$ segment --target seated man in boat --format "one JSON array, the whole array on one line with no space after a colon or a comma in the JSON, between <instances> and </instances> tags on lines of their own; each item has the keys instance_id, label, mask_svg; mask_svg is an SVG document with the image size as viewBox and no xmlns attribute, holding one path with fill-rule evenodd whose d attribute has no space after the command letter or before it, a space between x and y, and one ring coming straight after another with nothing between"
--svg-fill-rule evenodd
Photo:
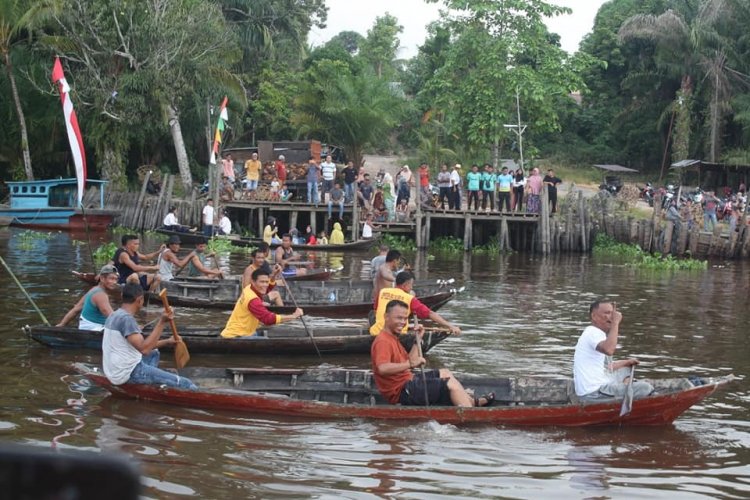
<instances>
[{"instance_id":1,"label":"seated man in boat","mask_svg":"<svg viewBox=\"0 0 750 500\"><path fill-rule=\"evenodd\" d=\"M61 327L67 325L80 311L79 329L99 331L103 330L106 319L113 311L110 303L109 294L119 291L117 271L113 265L107 264L100 269L99 276L99 280L98 285L90 289L66 314L63 318L56 326Z\"/></svg>"},{"instance_id":2,"label":"seated man in boat","mask_svg":"<svg viewBox=\"0 0 750 500\"><path fill-rule=\"evenodd\" d=\"M277 264L275 270L273 270L267 260L268 250L257 248L250 254L252 259L250 264L245 269L240 279L240 284L242 289L251 284L251 277L253 272L259 269L266 271L274 282L281 271L281 266ZM284 304L279 292L275 290L269 290L267 294L262 297L264 304L272 304L275 306L283 306Z\"/></svg>"},{"instance_id":3,"label":"seated man in boat","mask_svg":"<svg viewBox=\"0 0 750 500\"><path fill-rule=\"evenodd\" d=\"M176 256L180 249L181 241L178 235L173 235L168 238L166 245L168 246L159 254L157 261L159 279L162 281L169 281L174 279L174 274L186 266L196 253L193 251L187 254L184 258L180 259Z\"/></svg>"},{"instance_id":4,"label":"seated man in boat","mask_svg":"<svg viewBox=\"0 0 750 500\"><path fill-rule=\"evenodd\" d=\"M372 299L374 303L377 299L382 288L390 288L394 286L395 282L395 278L398 271L401 260L401 252L395 249L392 249L387 252L384 263L379 266L375 273L373 280L373 290Z\"/></svg>"},{"instance_id":5,"label":"seated man in boat","mask_svg":"<svg viewBox=\"0 0 750 500\"><path fill-rule=\"evenodd\" d=\"M494 401L494 392L474 399L448 369L427 370L416 376L410 371L425 364L425 360L421 355L419 347L424 330L419 326L417 330L417 340L408 354L399 340L399 336L408 323L409 305L399 300L392 300L385 305L385 321L382 333L375 338L371 347L372 371L378 390L388 402L394 404L399 403L403 405L451 405L464 407L485 406ZM425 402L425 394L429 400Z\"/></svg>"},{"instance_id":6,"label":"seated man in boat","mask_svg":"<svg viewBox=\"0 0 750 500\"><path fill-rule=\"evenodd\" d=\"M279 324L295 320L303 315L303 309L297 308L292 315L280 315L270 312L264 304L261 298L275 285L267 271L261 268L254 271L251 275L250 285L244 288L221 335L224 338L230 338L254 336L260 323L267 325Z\"/></svg>"},{"instance_id":7,"label":"seated man in boat","mask_svg":"<svg viewBox=\"0 0 750 500\"><path fill-rule=\"evenodd\" d=\"M223 275L221 270L217 268L215 269L211 269L206 266L206 259L210 256L205 253L207 245L204 241L196 244L193 254L188 263L188 277L195 277L222 278Z\"/></svg>"},{"instance_id":8,"label":"seated man in boat","mask_svg":"<svg viewBox=\"0 0 750 500\"><path fill-rule=\"evenodd\" d=\"M163 245L156 251L148 254L139 253L140 243L138 236L130 234L122 235L121 241L122 246L116 250L113 259L114 265L118 272L119 276L118 283L123 284L129 281L133 282L138 281L145 292L151 289L159 282L158 274L149 273L159 271L159 266L150 266L142 265L140 261L149 260L155 258L167 246Z\"/></svg>"},{"instance_id":9,"label":"seated man in boat","mask_svg":"<svg viewBox=\"0 0 750 500\"><path fill-rule=\"evenodd\" d=\"M300 255L293 251L291 236L290 234L284 234L282 237L282 243L275 251L275 262L282 265L284 275L289 276L300 276L306 274L307 270L304 268L299 268L293 265L293 263L300 261Z\"/></svg>"},{"instance_id":10,"label":"seated man in boat","mask_svg":"<svg viewBox=\"0 0 750 500\"><path fill-rule=\"evenodd\" d=\"M164 217L163 224L164 229L172 231L185 232L196 232L198 228L190 228L179 223L175 213L176 211L176 206L170 206L168 214Z\"/></svg>"},{"instance_id":11,"label":"seated man in boat","mask_svg":"<svg viewBox=\"0 0 750 500\"><path fill-rule=\"evenodd\" d=\"M631 366L639 364L638 360L633 358L616 361L610 360L617 348L619 331L622 315L617 309L614 302L607 300L597 300L590 305L591 324L584 329L577 343L574 356L574 379L576 395L585 399L624 397L626 393L628 384L632 384L633 398L644 397L653 392L653 387L647 382L630 380Z\"/></svg>"},{"instance_id":12,"label":"seated man in boat","mask_svg":"<svg viewBox=\"0 0 750 500\"><path fill-rule=\"evenodd\" d=\"M103 372L112 384L119 385L127 383L163 385L188 389L196 389L195 385L188 379L158 368L159 356L158 348L175 343L174 337L160 339L165 324L173 318L173 312L163 313L148 336L144 337L134 317L144 305L144 290L135 283L127 283L122 290L123 302L121 308L115 311L106 320L102 342Z\"/></svg>"},{"instance_id":13,"label":"seated man in boat","mask_svg":"<svg viewBox=\"0 0 750 500\"><path fill-rule=\"evenodd\" d=\"M381 289L374 305L375 313L375 322L370 328L371 335L377 335L383 330L385 322L385 310L389 302L393 300L398 300L407 305L409 314L413 314L420 319L429 319L447 328L452 334L461 335L461 329L446 320L439 314L423 304L417 297L413 296L414 274L410 271L402 271L396 275L395 286ZM407 333L407 328L405 324L402 333Z\"/></svg>"}]
</instances>

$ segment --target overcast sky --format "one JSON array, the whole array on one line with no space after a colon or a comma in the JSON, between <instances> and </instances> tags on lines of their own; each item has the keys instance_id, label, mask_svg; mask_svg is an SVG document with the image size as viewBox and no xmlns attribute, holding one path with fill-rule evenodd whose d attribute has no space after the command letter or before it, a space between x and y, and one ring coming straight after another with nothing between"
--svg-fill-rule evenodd
<instances>
[{"instance_id":1,"label":"overcast sky","mask_svg":"<svg viewBox=\"0 0 750 500\"><path fill-rule=\"evenodd\" d=\"M402 48L399 57L406 59L413 57L426 37L426 25L438 18L440 4L428 4L421 0L326 0L329 10L327 28L322 30L315 29L310 33L309 40L314 45L323 44L339 32L347 30L356 31L364 35L372 25L376 17L388 12L396 17L404 28L400 39ZM595 16L599 8L607 0L549 0L553 3L569 7L573 10L572 14L548 20L549 29L561 36L562 48L571 53L576 51L581 40L591 30Z\"/></svg>"}]
</instances>

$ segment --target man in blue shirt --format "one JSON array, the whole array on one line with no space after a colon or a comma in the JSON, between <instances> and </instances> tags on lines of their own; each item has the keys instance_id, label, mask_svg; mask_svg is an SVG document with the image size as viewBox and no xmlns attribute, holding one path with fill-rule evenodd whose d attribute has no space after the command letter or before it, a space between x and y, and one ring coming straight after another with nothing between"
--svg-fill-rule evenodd
<instances>
[{"instance_id":1,"label":"man in blue shirt","mask_svg":"<svg viewBox=\"0 0 750 500\"><path fill-rule=\"evenodd\" d=\"M491 164L487 163L484 166L484 171L482 175L482 189L483 193L482 202L482 209L490 212L494 212L494 200L495 186L497 177L494 172L494 168ZM487 203L488 199L491 207L487 208Z\"/></svg>"},{"instance_id":2,"label":"man in blue shirt","mask_svg":"<svg viewBox=\"0 0 750 500\"><path fill-rule=\"evenodd\" d=\"M482 178L482 174L479 172L478 165L474 164L471 171L468 173L466 178L467 182L467 189L469 196L467 206L467 210L471 210L472 199L474 202L475 210L479 210L479 196L480 186Z\"/></svg>"},{"instance_id":3,"label":"man in blue shirt","mask_svg":"<svg viewBox=\"0 0 750 500\"><path fill-rule=\"evenodd\" d=\"M498 177L497 175L498 193L498 208L502 213L503 209L503 204L505 204L505 211L510 211L511 191L511 185L513 181L513 176L509 174L507 167L504 167Z\"/></svg>"}]
</instances>

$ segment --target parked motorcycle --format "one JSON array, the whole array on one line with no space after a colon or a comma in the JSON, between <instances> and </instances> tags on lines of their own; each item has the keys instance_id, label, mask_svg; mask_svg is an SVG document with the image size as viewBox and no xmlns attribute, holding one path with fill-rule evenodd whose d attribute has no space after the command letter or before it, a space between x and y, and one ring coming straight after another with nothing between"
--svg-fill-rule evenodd
<instances>
[{"instance_id":1,"label":"parked motorcycle","mask_svg":"<svg viewBox=\"0 0 750 500\"><path fill-rule=\"evenodd\" d=\"M648 181L645 186L641 188L640 198L647 202L650 207L653 207L654 203L654 190L652 184Z\"/></svg>"},{"instance_id":2,"label":"parked motorcycle","mask_svg":"<svg viewBox=\"0 0 750 500\"><path fill-rule=\"evenodd\" d=\"M674 185L671 184L666 186L666 188L659 188L662 195L662 209L668 209L672 201L676 195L676 190Z\"/></svg>"}]
</instances>

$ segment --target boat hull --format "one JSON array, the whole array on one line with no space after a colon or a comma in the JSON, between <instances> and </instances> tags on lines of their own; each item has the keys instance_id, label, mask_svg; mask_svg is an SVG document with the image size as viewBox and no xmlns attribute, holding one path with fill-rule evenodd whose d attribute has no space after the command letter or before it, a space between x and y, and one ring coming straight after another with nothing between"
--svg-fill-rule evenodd
<instances>
[{"instance_id":1,"label":"boat hull","mask_svg":"<svg viewBox=\"0 0 750 500\"><path fill-rule=\"evenodd\" d=\"M331 251L335 252L356 251L362 251L367 250L376 244L378 240L374 239L363 239L338 245L327 244L327 245L320 244L316 245L293 245L294 251ZM241 238L232 241L233 245L246 247L251 246L256 246L263 240L256 238ZM281 245L278 243L269 244L272 249Z\"/></svg>"},{"instance_id":2,"label":"boat hull","mask_svg":"<svg viewBox=\"0 0 750 500\"><path fill-rule=\"evenodd\" d=\"M321 354L368 354L373 338L365 328L310 328L310 332L315 339L315 346L304 329L295 329L279 327L260 330L255 336L241 338L227 339L220 337L220 330L180 329L180 333L191 354L294 355L316 355L316 345ZM34 340L49 347L57 349L91 349L101 351L103 333L67 327L37 325L25 327L26 333ZM427 352L449 336L448 331L430 331L426 333L422 345L423 351ZM404 335L402 340L409 349L413 341L413 335ZM167 346L159 350L171 351L173 346Z\"/></svg>"},{"instance_id":3,"label":"boat hull","mask_svg":"<svg viewBox=\"0 0 750 500\"><path fill-rule=\"evenodd\" d=\"M85 218L79 209L65 208L43 208L39 209L12 209L0 210L0 217L11 217L10 226L38 229L64 230L79 231L88 229L92 231L103 231L108 229L112 224L117 213L113 211L94 209L85 210Z\"/></svg>"},{"instance_id":4,"label":"boat hull","mask_svg":"<svg viewBox=\"0 0 750 500\"><path fill-rule=\"evenodd\" d=\"M495 387L500 397L491 407L463 408L448 406L406 406L386 404L374 387L371 373L365 370L338 370L346 373L345 382L336 380L344 375L328 374L317 383L306 383L305 370L226 369L224 375L214 369L183 369L179 373L200 385L197 391L137 384L112 385L99 370L89 365L77 364L73 368L114 395L190 407L227 410L252 414L270 414L325 419L342 419L363 418L396 420L435 420L441 423L461 424L472 423L518 426L579 426L665 425L674 421L680 414L735 378L731 376L705 380L703 384L695 386L686 379L671 379L666 382L678 381L682 388L635 400L630 413L620 417L621 399L589 404L569 400L542 404L513 399L513 388L523 380L532 381L530 395L536 390L533 381L542 379L502 379L474 381L460 377L465 386L477 390ZM572 381L568 380L560 388L571 386ZM337 391L331 386L341 386Z\"/></svg>"}]
</instances>

